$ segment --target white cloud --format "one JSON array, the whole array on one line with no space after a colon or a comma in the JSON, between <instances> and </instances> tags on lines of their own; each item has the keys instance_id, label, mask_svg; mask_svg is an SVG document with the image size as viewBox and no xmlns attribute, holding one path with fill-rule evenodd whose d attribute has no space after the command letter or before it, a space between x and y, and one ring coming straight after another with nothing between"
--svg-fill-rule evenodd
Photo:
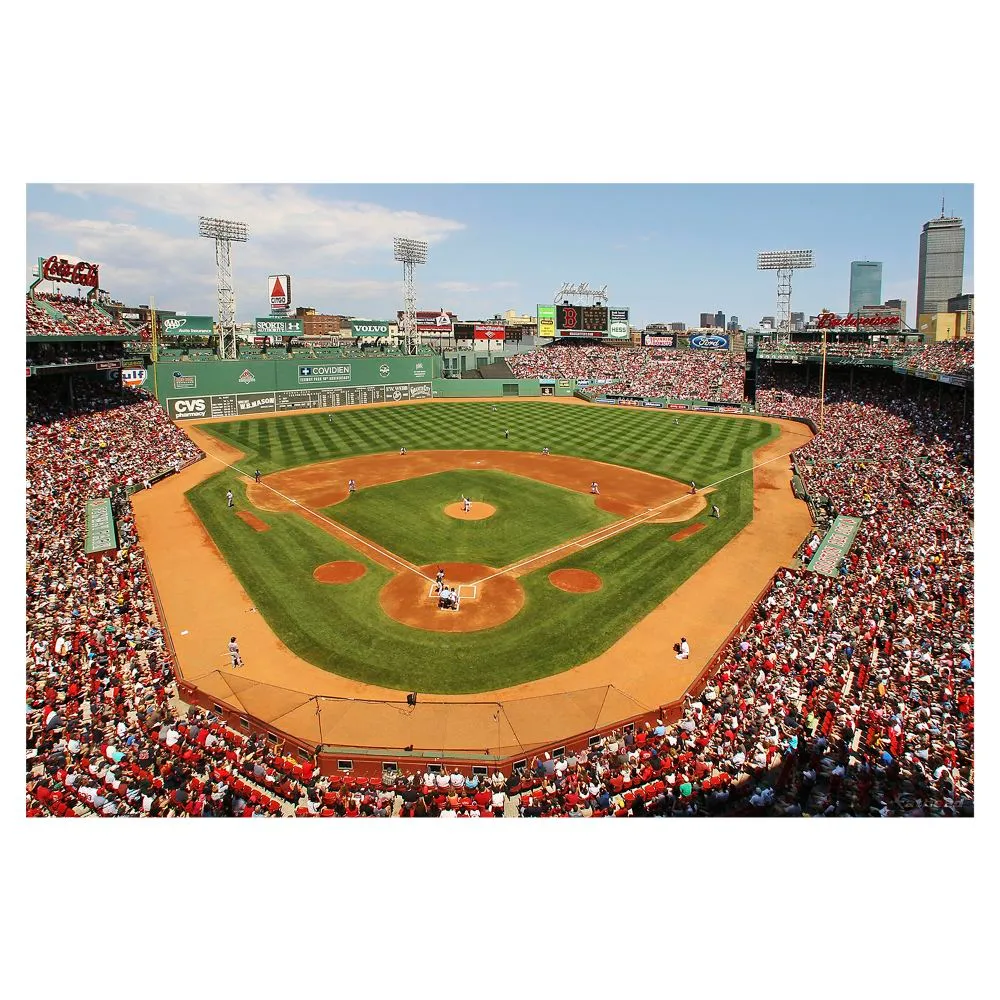
<instances>
[{"instance_id":1,"label":"white cloud","mask_svg":"<svg viewBox=\"0 0 1000 1000\"><path fill-rule=\"evenodd\" d=\"M106 184L102 185L57 185L55 191L80 198L82 218L37 211L28 213L29 236L33 230L46 232L45 244L102 265L102 284L116 298L133 303L146 302L152 293L163 307L194 312L214 312L216 271L213 243L196 235L199 214L247 221L251 240L232 249L238 318L248 319L266 309L265 276L286 271L292 274L294 304L348 313L354 303L393 303L401 298L400 279L381 280L382 275L396 268L391 256L392 236L404 235L434 244L465 228L462 222L368 203L327 201L304 188L294 186ZM160 228L153 212L173 217ZM177 236L177 220L183 220L187 233Z\"/></svg>"}]
</instances>

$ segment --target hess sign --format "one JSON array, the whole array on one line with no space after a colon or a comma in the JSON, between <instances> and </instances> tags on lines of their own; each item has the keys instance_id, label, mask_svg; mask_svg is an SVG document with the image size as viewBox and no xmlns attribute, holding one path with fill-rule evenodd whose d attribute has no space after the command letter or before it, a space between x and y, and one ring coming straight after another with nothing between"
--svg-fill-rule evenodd
<instances>
[{"instance_id":1,"label":"hess sign","mask_svg":"<svg viewBox=\"0 0 1000 1000\"><path fill-rule=\"evenodd\" d=\"M818 329L831 329L843 327L864 328L877 328L898 327L902 321L899 315L860 315L848 314L844 318L832 313L826 313L819 316Z\"/></svg>"},{"instance_id":2,"label":"hess sign","mask_svg":"<svg viewBox=\"0 0 1000 1000\"><path fill-rule=\"evenodd\" d=\"M98 265L82 261L72 264L65 259L53 255L43 261L41 272L42 278L49 281L67 283L96 288L98 287Z\"/></svg>"}]
</instances>

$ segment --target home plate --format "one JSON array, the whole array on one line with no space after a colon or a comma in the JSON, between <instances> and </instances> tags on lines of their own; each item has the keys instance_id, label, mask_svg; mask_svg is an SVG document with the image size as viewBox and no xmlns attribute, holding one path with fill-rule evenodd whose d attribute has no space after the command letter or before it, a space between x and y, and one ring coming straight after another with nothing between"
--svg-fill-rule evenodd
<instances>
[{"instance_id":1,"label":"home plate","mask_svg":"<svg viewBox=\"0 0 1000 1000\"><path fill-rule=\"evenodd\" d=\"M477 584L458 584L458 594L460 600L475 600L477 597ZM428 599L437 599L437 593L436 584L431 583L427 595Z\"/></svg>"}]
</instances>

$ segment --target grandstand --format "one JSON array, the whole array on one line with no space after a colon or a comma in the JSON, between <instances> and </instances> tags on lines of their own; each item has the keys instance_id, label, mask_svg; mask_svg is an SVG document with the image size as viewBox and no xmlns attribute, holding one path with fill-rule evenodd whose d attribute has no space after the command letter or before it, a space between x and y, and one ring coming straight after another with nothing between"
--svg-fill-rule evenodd
<instances>
[{"instance_id":1,"label":"grandstand","mask_svg":"<svg viewBox=\"0 0 1000 1000\"><path fill-rule=\"evenodd\" d=\"M796 568L781 568L690 691L678 716L596 735L583 750L534 757L521 768L419 767L372 777L320 773L315 754L259 730L238 731L219 712L183 702L128 498L204 456L148 394L121 386L122 345L106 339L137 336L94 304L61 297L27 297L27 447L26 814L30 816L408 816L457 817L770 815L971 815L974 801L973 436L968 394L973 370L973 342L925 345L840 345L844 363L827 373L824 431L792 456L807 498L823 502L828 518L858 518L855 542L830 574L809 568L820 546L820 528L803 543ZM557 344L496 362L517 378L571 378L614 395L745 404L744 353ZM774 345L755 359L755 411L816 422L819 412L818 381L809 365L782 363L814 346ZM117 545L95 560L87 551L87 500L110 502ZM343 358L372 356L352 348L321 348ZM961 376L952 383L918 375ZM214 357L207 348L186 357Z\"/></svg>"}]
</instances>

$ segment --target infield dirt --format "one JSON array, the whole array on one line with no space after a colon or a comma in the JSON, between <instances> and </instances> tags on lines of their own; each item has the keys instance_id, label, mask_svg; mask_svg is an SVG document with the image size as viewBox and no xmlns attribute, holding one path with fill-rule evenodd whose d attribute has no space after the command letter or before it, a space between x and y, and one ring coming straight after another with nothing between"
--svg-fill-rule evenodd
<instances>
[{"instance_id":1,"label":"infield dirt","mask_svg":"<svg viewBox=\"0 0 1000 1000\"><path fill-rule=\"evenodd\" d=\"M475 695L434 695L435 702L496 702L572 691L612 684L640 705L654 707L679 698L780 565L787 564L812 524L805 504L792 496L789 453L809 441L812 432L797 422L767 418L781 429L779 437L754 452L754 520L642 621L594 660L541 680ZM183 428L209 457L133 497L136 521L177 651L179 675L196 682L199 676L230 669L225 641L236 630L246 663L240 675L252 680L313 695L402 702L408 692L377 687L330 673L299 659L279 640L259 614L185 498L185 492L243 456L234 448L187 423ZM614 499L612 466L589 462L573 470L562 456L512 455L554 470L548 474L567 477L557 484L588 493L590 480L599 479L603 493ZM310 485L311 495L289 494L308 506L328 505L340 491L346 496L346 475L333 484L326 473ZM449 749L453 746L439 730L416 734L409 728L406 741ZM397 480L421 473L421 455L396 456ZM372 469L386 456L362 456L352 459L360 489L368 482L362 469ZM703 493L689 499L698 509L687 513L684 500L676 499L676 520L686 520L705 507ZM630 469L620 470L630 489L646 478L661 484L669 481ZM670 646L682 634L689 639L691 657L677 662ZM468 468L505 468L502 463L460 451L472 463ZM382 728L371 736L371 745L394 745L395 734ZM622 503L651 507L644 494L625 494ZM249 495L263 509L270 509L248 476ZM366 555L398 572L400 564L363 549ZM305 470L290 470L267 478L274 481ZM586 465L600 465L601 474L592 476ZM748 419L721 414L715 419Z\"/></svg>"}]
</instances>

